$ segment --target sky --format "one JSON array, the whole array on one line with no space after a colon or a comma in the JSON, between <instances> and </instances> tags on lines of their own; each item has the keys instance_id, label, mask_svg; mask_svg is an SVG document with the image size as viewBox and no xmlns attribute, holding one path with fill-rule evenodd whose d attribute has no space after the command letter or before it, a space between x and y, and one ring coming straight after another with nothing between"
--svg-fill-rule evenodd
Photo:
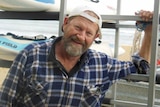
<instances>
[{"instance_id":1,"label":"sky","mask_svg":"<svg viewBox=\"0 0 160 107\"><path fill-rule=\"evenodd\" d=\"M121 11L122 9L121 13L124 14L134 14L134 12L135 12L142 9L151 10L153 10L154 0L98 0L100 5L94 5L98 3L96 3L90 2L92 1L90 0L66 0L67 2L68 5L69 3L68 8L78 7L76 6L82 4L82 5L86 4L86 1L88 1L91 3L87 3L87 5L91 5L103 13L108 10L104 10L105 8L103 7L107 5L105 4L113 5L115 8L116 6L117 1L121 1ZM55 1L55 4L58 4L58 7L61 7L59 6L61 1L62 0L57 0L52 0L54 1ZM32 6L29 2L24 2L23 6L24 5L25 6L29 6L33 7ZM8 3L8 1L2 0L0 0L2 4L3 2L6 3L4 2ZM18 2L16 3L22 3L18 1L20 0L15 0ZM16 2L12 3L14 2L10 2L11 4L15 4ZM39 1L43 1L43 2L46 0L36 0ZM98 1L96 0L91 0L93 1ZM36 5L35 3L33 6ZM52 1L50 0L47 1Z\"/></svg>"},{"instance_id":2,"label":"sky","mask_svg":"<svg viewBox=\"0 0 160 107\"><path fill-rule=\"evenodd\" d=\"M152 11L154 10L153 6L154 8L154 0L99 0L99 4L100 4L99 6L95 6L95 9L99 10L101 14L102 12L104 15L106 11L107 14L106 10L103 9L106 9L102 6L106 5L105 6L107 5L108 6L115 7L116 9L117 5L117 1L121 1L121 13L119 14L130 15L135 15L133 14L137 11L143 10L141 9L146 10ZM76 1L76 2L79 0L69 0L66 2L71 3L73 7L73 4L70 2L73 1L71 2ZM94 7L95 2L94 4L93 1L91 5ZM85 1L92 1L90 0L82 0ZM95 1L97 0L93 0ZM80 2L79 4L81 4Z\"/></svg>"},{"instance_id":3,"label":"sky","mask_svg":"<svg viewBox=\"0 0 160 107\"><path fill-rule=\"evenodd\" d=\"M130 14L128 15L133 14L135 13L133 12L135 12L142 9L147 10L153 11L154 7L153 9L154 5L154 0L121 0L121 14ZM116 2L118 0L112 0Z\"/></svg>"}]
</instances>

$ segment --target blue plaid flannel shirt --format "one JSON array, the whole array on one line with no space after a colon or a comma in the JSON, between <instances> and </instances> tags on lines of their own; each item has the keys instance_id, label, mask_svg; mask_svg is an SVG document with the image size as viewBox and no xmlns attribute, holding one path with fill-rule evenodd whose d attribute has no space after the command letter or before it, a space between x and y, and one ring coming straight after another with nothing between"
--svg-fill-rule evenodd
<instances>
[{"instance_id":1,"label":"blue plaid flannel shirt","mask_svg":"<svg viewBox=\"0 0 160 107\"><path fill-rule=\"evenodd\" d=\"M133 62L118 61L115 59L110 57L103 53L97 52L93 50L89 49L83 56L76 66L72 69L70 73L67 73L62 65L58 62L54 56L54 45L55 41L47 41L49 42L36 43L32 44L27 47L18 55L14 61L6 78L1 87L0 94L0 107L100 107L106 92L112 84L121 78L126 76L132 73L137 73L137 66L140 70L144 70L146 73L149 69L149 64L137 55L133 57Z\"/></svg>"}]
</instances>

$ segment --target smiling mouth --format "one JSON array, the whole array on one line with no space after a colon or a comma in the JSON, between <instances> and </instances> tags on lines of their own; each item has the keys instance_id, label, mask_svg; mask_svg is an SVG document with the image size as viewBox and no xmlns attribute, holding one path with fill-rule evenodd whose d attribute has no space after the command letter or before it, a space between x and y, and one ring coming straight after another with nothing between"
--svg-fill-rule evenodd
<instances>
[{"instance_id":1,"label":"smiling mouth","mask_svg":"<svg viewBox=\"0 0 160 107\"><path fill-rule=\"evenodd\" d=\"M74 44L83 45L85 45L77 39L73 38L71 40Z\"/></svg>"}]
</instances>

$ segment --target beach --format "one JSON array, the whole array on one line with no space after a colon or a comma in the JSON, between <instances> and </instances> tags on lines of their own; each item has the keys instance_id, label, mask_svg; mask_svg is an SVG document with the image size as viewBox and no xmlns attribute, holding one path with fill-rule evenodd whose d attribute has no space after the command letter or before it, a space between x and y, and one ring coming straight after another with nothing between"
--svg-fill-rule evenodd
<instances>
[{"instance_id":1,"label":"beach","mask_svg":"<svg viewBox=\"0 0 160 107\"><path fill-rule=\"evenodd\" d=\"M9 68L0 67L0 86L1 86L8 72Z\"/></svg>"}]
</instances>

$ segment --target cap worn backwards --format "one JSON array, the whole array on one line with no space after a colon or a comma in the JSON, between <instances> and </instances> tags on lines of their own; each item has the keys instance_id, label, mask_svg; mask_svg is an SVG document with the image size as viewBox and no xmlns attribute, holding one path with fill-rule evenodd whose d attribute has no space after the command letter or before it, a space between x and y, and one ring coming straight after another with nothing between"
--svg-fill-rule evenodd
<instances>
[{"instance_id":1,"label":"cap worn backwards","mask_svg":"<svg viewBox=\"0 0 160 107\"><path fill-rule=\"evenodd\" d=\"M99 35L100 33L99 37L101 40L102 36L101 29L102 23L102 19L100 15L99 16L98 12L96 12L93 8L86 6L80 6L82 7L78 7L74 9L73 8L73 12L72 10L69 15L68 16L68 17L77 16L81 16L88 19L93 22L97 24L99 27ZM95 15L89 13L88 11L90 11L94 13Z\"/></svg>"}]
</instances>

